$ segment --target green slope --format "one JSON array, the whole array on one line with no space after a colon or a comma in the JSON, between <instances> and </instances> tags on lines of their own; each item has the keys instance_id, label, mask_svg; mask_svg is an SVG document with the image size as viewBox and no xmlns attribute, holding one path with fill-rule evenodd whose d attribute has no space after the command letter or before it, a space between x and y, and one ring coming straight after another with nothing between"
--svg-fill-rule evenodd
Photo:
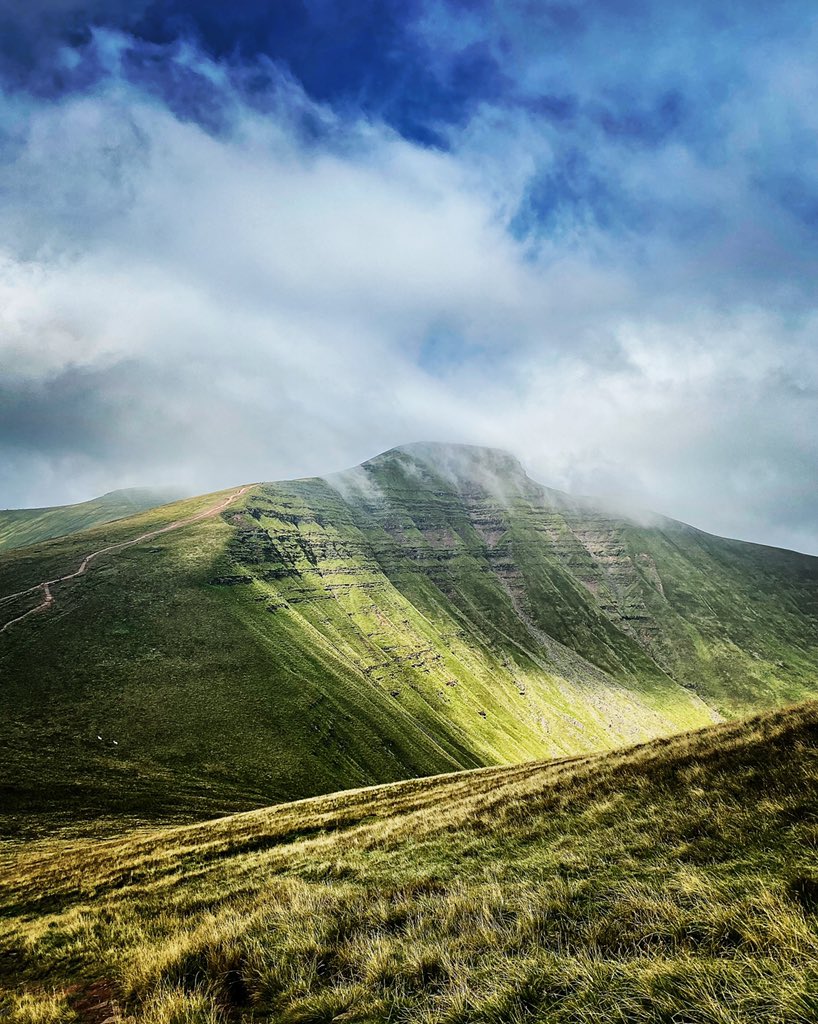
<instances>
[{"instance_id":1,"label":"green slope","mask_svg":"<svg viewBox=\"0 0 818 1024\"><path fill-rule=\"evenodd\" d=\"M647 526L614 517L532 482L512 457L485 448L424 445L397 449L336 477L253 485L221 514L98 559L89 575L54 586L55 606L0 633L0 712L8 724L0 776L7 827L28 827L19 812L206 814L418 775L606 749L707 724L719 718L794 701L817 691L818 559L714 538L664 519ZM73 570L87 552L214 503L208 495L0 558L0 595ZM36 593L0 606L5 622L41 601Z\"/></svg>"},{"instance_id":2,"label":"green slope","mask_svg":"<svg viewBox=\"0 0 818 1024\"><path fill-rule=\"evenodd\" d=\"M402 1021L408 1024L611 1024L810 1024L818 1018L818 704L811 704L608 755L476 771L324 797L196 825L110 836L60 837L7 846L0 868L0 1011L21 1024L100 1022L257 1022Z\"/></svg>"},{"instance_id":3,"label":"green slope","mask_svg":"<svg viewBox=\"0 0 818 1024\"><path fill-rule=\"evenodd\" d=\"M89 501L71 505L31 509L0 510L0 550L27 546L52 538L77 532L96 525L131 516L139 512L173 500L179 494L165 490L142 488L129 488L110 492Z\"/></svg>"}]
</instances>

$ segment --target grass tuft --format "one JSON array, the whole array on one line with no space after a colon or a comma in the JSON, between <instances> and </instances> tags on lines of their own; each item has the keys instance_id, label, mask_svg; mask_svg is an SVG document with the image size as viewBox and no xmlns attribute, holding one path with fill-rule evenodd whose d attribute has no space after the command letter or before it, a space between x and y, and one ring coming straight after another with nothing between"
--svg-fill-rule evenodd
<instances>
[{"instance_id":1,"label":"grass tuft","mask_svg":"<svg viewBox=\"0 0 818 1024\"><path fill-rule=\"evenodd\" d=\"M818 807L818 704L807 705L596 758L483 770L329 796L182 827L8 844L0 869L0 973L6 1017L36 1024L121 1022L382 1021L416 1024L553 1024L811 1024L817 1019L818 927L814 814L802 812Z\"/></svg>"}]
</instances>

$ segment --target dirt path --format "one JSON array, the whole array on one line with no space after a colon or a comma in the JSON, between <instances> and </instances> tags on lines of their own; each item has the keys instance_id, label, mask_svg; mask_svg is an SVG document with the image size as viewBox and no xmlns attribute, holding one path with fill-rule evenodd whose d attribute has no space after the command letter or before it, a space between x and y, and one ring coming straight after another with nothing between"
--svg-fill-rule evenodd
<instances>
[{"instance_id":1,"label":"dirt path","mask_svg":"<svg viewBox=\"0 0 818 1024\"><path fill-rule=\"evenodd\" d=\"M244 486L216 505L192 516L178 520L129 540L98 549L85 556L79 566L74 572L49 580L41 582L24 590L3 596L0 600L0 605L40 590L43 594L43 601L38 605L4 624L0 629L1 634L12 626L32 615L49 610L56 603L50 587L86 574L92 561L102 555L116 552L154 538L164 533L178 529L218 514L237 498L248 490L248 486Z\"/></svg>"}]
</instances>

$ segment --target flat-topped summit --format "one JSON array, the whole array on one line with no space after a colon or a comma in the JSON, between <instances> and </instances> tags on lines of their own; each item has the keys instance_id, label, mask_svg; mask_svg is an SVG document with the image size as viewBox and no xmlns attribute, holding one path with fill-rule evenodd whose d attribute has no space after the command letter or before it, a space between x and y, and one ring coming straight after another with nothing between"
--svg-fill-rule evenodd
<instances>
[{"instance_id":1,"label":"flat-topped summit","mask_svg":"<svg viewBox=\"0 0 818 1024\"><path fill-rule=\"evenodd\" d=\"M510 453L501 449L470 444L431 442L414 442L395 447L363 463L360 468L375 479L388 478L395 482L402 475L407 483L413 480L422 485L448 487L460 492L469 492L500 496L541 491L541 486L529 478L519 460Z\"/></svg>"}]
</instances>

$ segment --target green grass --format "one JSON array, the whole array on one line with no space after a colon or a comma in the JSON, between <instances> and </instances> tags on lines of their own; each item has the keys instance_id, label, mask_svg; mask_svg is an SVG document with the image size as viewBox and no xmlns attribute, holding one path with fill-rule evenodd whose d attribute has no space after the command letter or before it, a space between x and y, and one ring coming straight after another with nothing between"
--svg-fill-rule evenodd
<instances>
[{"instance_id":1,"label":"green grass","mask_svg":"<svg viewBox=\"0 0 818 1024\"><path fill-rule=\"evenodd\" d=\"M170 501L175 495L166 490L142 488L131 488L111 492L91 500L71 505L31 509L0 510L0 550L23 547L56 537L78 532L97 525L128 517L145 510Z\"/></svg>"},{"instance_id":2,"label":"green grass","mask_svg":"<svg viewBox=\"0 0 818 1024\"><path fill-rule=\"evenodd\" d=\"M610 754L482 770L343 793L182 827L137 829L119 836L97 827L87 835L49 833L5 845L1 868L0 980L6 1017L29 1024L88 1022L368 1021L593 1024L808 1024L818 1017L818 705L813 703Z\"/></svg>"},{"instance_id":3,"label":"green grass","mask_svg":"<svg viewBox=\"0 0 818 1024\"><path fill-rule=\"evenodd\" d=\"M610 749L809 697L818 677L818 559L714 538L665 519L645 528L538 486L508 456L483 449L409 445L339 477L254 485L226 513L99 559L87 576L55 586L55 607L0 634L0 709L5 729L0 761L0 832L24 834L46 819L59 826L98 815L158 820L211 815L347 788L463 769ZM212 505L217 496L201 496L48 542L7 552L0 559L0 596L72 570L89 550L129 538ZM28 597L0 606L4 622L32 606Z\"/></svg>"}]
</instances>

